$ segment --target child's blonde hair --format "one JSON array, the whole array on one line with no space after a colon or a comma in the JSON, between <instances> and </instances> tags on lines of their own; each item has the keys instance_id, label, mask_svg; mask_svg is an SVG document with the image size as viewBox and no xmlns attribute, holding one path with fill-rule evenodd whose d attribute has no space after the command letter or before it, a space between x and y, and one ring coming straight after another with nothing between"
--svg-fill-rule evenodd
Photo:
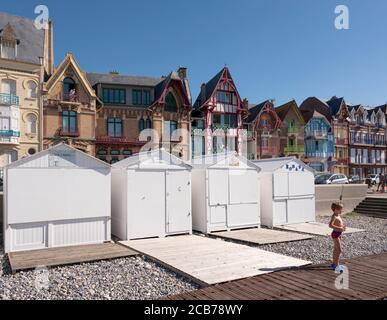
<instances>
[{"instance_id":1,"label":"child's blonde hair","mask_svg":"<svg viewBox=\"0 0 387 320\"><path fill-rule=\"evenodd\" d=\"M338 202L334 202L333 204L332 202L331 209L333 211L335 211L337 209L343 209L344 207L342 203Z\"/></svg>"}]
</instances>

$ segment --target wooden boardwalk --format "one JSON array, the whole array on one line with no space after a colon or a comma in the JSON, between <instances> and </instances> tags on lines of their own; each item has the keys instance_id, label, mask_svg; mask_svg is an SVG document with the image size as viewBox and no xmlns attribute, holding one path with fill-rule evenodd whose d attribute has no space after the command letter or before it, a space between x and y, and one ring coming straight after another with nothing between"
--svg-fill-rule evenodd
<instances>
[{"instance_id":1,"label":"wooden boardwalk","mask_svg":"<svg viewBox=\"0 0 387 320\"><path fill-rule=\"evenodd\" d=\"M211 237L217 237L234 240L254 245L260 245L280 243L298 241L304 240L308 240L313 238L313 236L309 235L292 232L274 230L270 229L260 228L253 229L245 229L237 230L222 232L215 232L209 235Z\"/></svg>"},{"instance_id":2,"label":"wooden boardwalk","mask_svg":"<svg viewBox=\"0 0 387 320\"><path fill-rule=\"evenodd\" d=\"M212 286L195 291L186 293L179 295L167 297L166 300L379 300L387 297L387 253L382 254L357 258L345 261L347 267L349 272L349 290L338 290L335 286L335 281L339 275L334 273L327 264L315 266L311 266L252 277L240 280Z\"/></svg>"},{"instance_id":3,"label":"wooden boardwalk","mask_svg":"<svg viewBox=\"0 0 387 320\"><path fill-rule=\"evenodd\" d=\"M33 269L40 266L56 266L104 260L115 258L126 257L139 254L137 252L119 244L111 243L103 243L101 244L85 245L46 249L38 250L9 253L8 257L12 273L22 270Z\"/></svg>"},{"instance_id":4,"label":"wooden boardwalk","mask_svg":"<svg viewBox=\"0 0 387 320\"><path fill-rule=\"evenodd\" d=\"M177 236L171 237L140 240L122 241L121 243L149 257L155 261L203 286L235 280L275 271L281 269L288 269L297 266L301 266L310 264L310 262L254 248L244 245L229 242L218 239L212 239L201 236L191 235L189 236Z\"/></svg>"}]
</instances>

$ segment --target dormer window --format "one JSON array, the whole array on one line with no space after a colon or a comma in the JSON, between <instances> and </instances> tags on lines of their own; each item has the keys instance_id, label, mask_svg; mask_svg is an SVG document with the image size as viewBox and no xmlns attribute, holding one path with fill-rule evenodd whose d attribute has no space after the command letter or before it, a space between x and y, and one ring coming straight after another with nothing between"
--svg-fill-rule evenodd
<instances>
[{"instance_id":1,"label":"dormer window","mask_svg":"<svg viewBox=\"0 0 387 320\"><path fill-rule=\"evenodd\" d=\"M17 47L19 42L16 38L13 29L10 24L7 24L2 31L1 29L0 32L0 57L4 59L16 59L17 55Z\"/></svg>"}]
</instances>

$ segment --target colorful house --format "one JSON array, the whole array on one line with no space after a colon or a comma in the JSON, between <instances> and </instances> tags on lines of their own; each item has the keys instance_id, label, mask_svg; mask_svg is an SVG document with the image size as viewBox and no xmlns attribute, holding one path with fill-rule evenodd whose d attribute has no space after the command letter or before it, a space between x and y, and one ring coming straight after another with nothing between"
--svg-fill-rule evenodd
<instances>
[{"instance_id":1,"label":"colorful house","mask_svg":"<svg viewBox=\"0 0 387 320\"><path fill-rule=\"evenodd\" d=\"M280 135L282 122L275 110L274 105L272 100L267 100L257 105L252 105L249 109L249 114L245 122L245 126L248 131L254 131L254 139L248 142L249 159L263 159L277 157L280 153Z\"/></svg>"},{"instance_id":2,"label":"colorful house","mask_svg":"<svg viewBox=\"0 0 387 320\"><path fill-rule=\"evenodd\" d=\"M349 173L349 151L348 147L349 129L349 123L348 119L349 115L349 111L344 98L333 97L329 100L325 102L322 100L315 97L308 98L301 104L300 109L303 112L312 112L316 111L324 116L329 121L334 137L334 155L332 159L334 163L333 168L333 173L342 173L348 175Z\"/></svg>"},{"instance_id":3,"label":"colorful house","mask_svg":"<svg viewBox=\"0 0 387 320\"><path fill-rule=\"evenodd\" d=\"M236 151L241 154L243 148L242 144L243 140L243 120L247 115L247 104L246 100L242 101L239 94L228 67L225 67L207 83L202 85L199 95L194 105L194 109L192 115L194 120L192 138L193 152L193 156L208 154L218 153L226 151Z\"/></svg>"},{"instance_id":4,"label":"colorful house","mask_svg":"<svg viewBox=\"0 0 387 320\"><path fill-rule=\"evenodd\" d=\"M48 49L47 35L51 29L39 30L35 27L33 20L0 12L0 130L0 178L2 174L2 168L14 161L34 154L42 149L42 103L41 86L44 73L48 71L46 61Z\"/></svg>"},{"instance_id":5,"label":"colorful house","mask_svg":"<svg viewBox=\"0 0 387 320\"><path fill-rule=\"evenodd\" d=\"M190 114L192 110L190 89L186 75L186 68L180 67L178 71L174 71L165 77L150 77L122 75L114 71L108 74L87 73L87 78L104 105L98 113L96 135L96 154L98 158L110 163L115 163L141 151L142 147L152 149L163 147L170 153L187 160L190 153Z\"/></svg>"},{"instance_id":6,"label":"colorful house","mask_svg":"<svg viewBox=\"0 0 387 320\"><path fill-rule=\"evenodd\" d=\"M305 112L303 113L306 124L304 129L305 145L305 151L304 162L317 171L322 172L332 171L332 161L334 154L334 139L330 123L325 116L316 111L312 112Z\"/></svg>"},{"instance_id":7,"label":"colorful house","mask_svg":"<svg viewBox=\"0 0 387 320\"><path fill-rule=\"evenodd\" d=\"M44 150L59 143L63 142L91 155L95 156L95 149L97 109L101 107L101 103L97 97L93 89L75 59L72 53L68 53L60 64L44 83L43 90L45 97L43 108L43 131L44 135L43 140Z\"/></svg>"},{"instance_id":8,"label":"colorful house","mask_svg":"<svg viewBox=\"0 0 387 320\"><path fill-rule=\"evenodd\" d=\"M358 175L361 179L365 179L369 174L386 173L386 140L385 136L386 124L386 115L383 110L383 106L375 108L367 108L361 105L349 106L350 116L350 137L349 141L350 157L350 161L349 163L351 175Z\"/></svg>"},{"instance_id":9,"label":"colorful house","mask_svg":"<svg viewBox=\"0 0 387 320\"><path fill-rule=\"evenodd\" d=\"M280 147L279 154L282 156L294 156L300 159L304 157L304 133L305 121L299 108L295 100L293 100L281 106L276 108L275 110L282 123L280 129Z\"/></svg>"}]
</instances>

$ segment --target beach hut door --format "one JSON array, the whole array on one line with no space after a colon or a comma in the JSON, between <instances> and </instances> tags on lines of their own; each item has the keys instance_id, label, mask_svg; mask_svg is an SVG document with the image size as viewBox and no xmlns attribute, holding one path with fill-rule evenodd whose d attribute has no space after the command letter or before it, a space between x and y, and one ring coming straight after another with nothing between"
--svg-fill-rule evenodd
<instances>
[{"instance_id":1,"label":"beach hut door","mask_svg":"<svg viewBox=\"0 0 387 320\"><path fill-rule=\"evenodd\" d=\"M166 229L166 233L175 233L179 232L190 231L191 209L190 201L189 200L191 196L191 191L190 174L186 171L168 171L166 174L166 186L167 190L166 195L166 222L167 220Z\"/></svg>"}]
</instances>

